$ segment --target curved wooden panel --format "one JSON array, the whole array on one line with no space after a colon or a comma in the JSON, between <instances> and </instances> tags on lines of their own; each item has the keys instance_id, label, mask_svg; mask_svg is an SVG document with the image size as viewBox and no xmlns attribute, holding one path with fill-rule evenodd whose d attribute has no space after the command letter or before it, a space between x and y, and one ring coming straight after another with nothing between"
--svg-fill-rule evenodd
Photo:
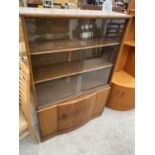
<instances>
[{"instance_id":1,"label":"curved wooden panel","mask_svg":"<svg viewBox=\"0 0 155 155\"><path fill-rule=\"evenodd\" d=\"M130 89L130 87L126 87L118 85L114 83L112 83L111 87L111 91L109 96L109 100L108 101L107 106L113 109L120 110L129 110L135 107L135 89L131 87Z\"/></svg>"},{"instance_id":2,"label":"curved wooden panel","mask_svg":"<svg viewBox=\"0 0 155 155\"><path fill-rule=\"evenodd\" d=\"M110 90L110 87L109 87L105 89L98 90L96 100L96 105L93 112L93 115L96 116L102 113L103 110L107 101Z\"/></svg>"},{"instance_id":3,"label":"curved wooden panel","mask_svg":"<svg viewBox=\"0 0 155 155\"><path fill-rule=\"evenodd\" d=\"M79 126L90 119L92 116L93 110L95 105L96 97L96 93L92 93L92 94L85 95L81 97L65 102L58 105L58 130L60 131L64 131L71 130L78 127Z\"/></svg>"},{"instance_id":4,"label":"curved wooden panel","mask_svg":"<svg viewBox=\"0 0 155 155\"><path fill-rule=\"evenodd\" d=\"M43 109L43 110L38 111L39 129L40 127L41 138L43 138L50 135L55 134L57 131L57 106L51 106L53 107Z\"/></svg>"},{"instance_id":5,"label":"curved wooden panel","mask_svg":"<svg viewBox=\"0 0 155 155\"><path fill-rule=\"evenodd\" d=\"M117 85L120 86L127 88L135 88L135 78L131 75L127 73L128 72L121 70L123 71L115 72L113 76L112 83Z\"/></svg>"}]
</instances>

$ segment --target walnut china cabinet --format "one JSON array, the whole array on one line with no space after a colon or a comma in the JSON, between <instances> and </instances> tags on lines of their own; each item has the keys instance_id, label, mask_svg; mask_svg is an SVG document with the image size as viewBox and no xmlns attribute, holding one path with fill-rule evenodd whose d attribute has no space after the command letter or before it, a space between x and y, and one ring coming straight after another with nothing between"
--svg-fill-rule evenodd
<instances>
[{"instance_id":1,"label":"walnut china cabinet","mask_svg":"<svg viewBox=\"0 0 155 155\"><path fill-rule=\"evenodd\" d=\"M104 15L102 11L67 10L28 8L20 8L20 13L26 46L27 54L31 71L32 86L36 104L36 108L40 131L41 139L44 140L55 135L75 129L79 127L93 118L101 114L107 101L110 90L111 79L119 51L125 29L129 22L131 17L130 15L121 14L112 12L112 14Z\"/></svg>"}]
</instances>

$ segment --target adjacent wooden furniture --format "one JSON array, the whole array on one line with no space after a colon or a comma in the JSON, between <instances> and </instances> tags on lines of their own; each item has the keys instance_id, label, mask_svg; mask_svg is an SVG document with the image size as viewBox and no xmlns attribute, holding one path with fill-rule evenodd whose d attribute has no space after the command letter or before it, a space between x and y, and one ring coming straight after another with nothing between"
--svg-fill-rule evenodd
<instances>
[{"instance_id":1,"label":"adjacent wooden furniture","mask_svg":"<svg viewBox=\"0 0 155 155\"><path fill-rule=\"evenodd\" d=\"M135 62L135 13L134 15L135 7L135 1L133 0L130 1L128 12L132 15L132 19L131 19L129 24L124 38L123 43L120 49L120 54L117 63L115 72L113 75L112 79L111 90L107 104L107 106L117 110L129 110L135 107Z\"/></svg>"},{"instance_id":2,"label":"adjacent wooden furniture","mask_svg":"<svg viewBox=\"0 0 155 155\"><path fill-rule=\"evenodd\" d=\"M56 5L52 6L55 8L55 6L61 5L59 6L62 7L60 6L67 3L72 3L77 4L78 2L78 0L53 0L53 4L58 4ZM27 6L30 7L37 7L42 5L43 7L43 0L27 0Z\"/></svg>"},{"instance_id":3,"label":"adjacent wooden furniture","mask_svg":"<svg viewBox=\"0 0 155 155\"><path fill-rule=\"evenodd\" d=\"M20 8L20 15L24 32L27 54L31 71L31 76L33 92L36 102L36 108L38 116L41 138L43 140L61 133L76 129L93 118L101 114L106 104L110 89L111 76L114 68L122 38L127 24L132 16L118 13L112 13L108 15L104 15L101 11L67 10L49 9L24 8Z\"/></svg>"},{"instance_id":4,"label":"adjacent wooden furniture","mask_svg":"<svg viewBox=\"0 0 155 155\"><path fill-rule=\"evenodd\" d=\"M38 7L38 6L43 4L43 0L27 0L27 6L30 7Z\"/></svg>"},{"instance_id":5,"label":"adjacent wooden furniture","mask_svg":"<svg viewBox=\"0 0 155 155\"><path fill-rule=\"evenodd\" d=\"M58 3L62 4L69 3L77 3L79 1L77 0L53 0L54 3Z\"/></svg>"},{"instance_id":6,"label":"adjacent wooden furniture","mask_svg":"<svg viewBox=\"0 0 155 155\"><path fill-rule=\"evenodd\" d=\"M19 65L19 137L20 141L22 139L30 133L34 141L35 142L37 143L38 141L32 128L31 121L30 102L30 74L28 69L26 65L20 60Z\"/></svg>"}]
</instances>

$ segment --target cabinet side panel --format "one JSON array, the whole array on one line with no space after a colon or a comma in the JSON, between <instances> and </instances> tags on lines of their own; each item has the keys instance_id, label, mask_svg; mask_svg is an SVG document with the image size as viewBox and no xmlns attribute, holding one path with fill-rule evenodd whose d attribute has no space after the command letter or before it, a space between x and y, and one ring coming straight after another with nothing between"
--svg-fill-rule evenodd
<instances>
[{"instance_id":1,"label":"cabinet side panel","mask_svg":"<svg viewBox=\"0 0 155 155\"><path fill-rule=\"evenodd\" d=\"M41 135L42 138L53 134L57 131L57 108L55 105L54 107L48 108L44 110L38 112L38 116L39 124Z\"/></svg>"},{"instance_id":2,"label":"cabinet side panel","mask_svg":"<svg viewBox=\"0 0 155 155\"><path fill-rule=\"evenodd\" d=\"M96 106L95 106L93 114L94 116L100 114L103 110L107 101L109 94L110 90L110 86L109 88L103 89L98 91L96 99Z\"/></svg>"},{"instance_id":3,"label":"cabinet side panel","mask_svg":"<svg viewBox=\"0 0 155 155\"><path fill-rule=\"evenodd\" d=\"M31 83L33 95L34 95L35 104L37 107L37 102L36 93L35 86L33 78L33 74L31 62L30 54L28 41L27 34L26 25L25 21L25 17L23 16L21 16L20 21L21 19L21 24L23 32L23 37L24 35L23 39L25 39L23 41L25 42L26 52L27 57L28 61L28 66L30 70Z\"/></svg>"}]
</instances>

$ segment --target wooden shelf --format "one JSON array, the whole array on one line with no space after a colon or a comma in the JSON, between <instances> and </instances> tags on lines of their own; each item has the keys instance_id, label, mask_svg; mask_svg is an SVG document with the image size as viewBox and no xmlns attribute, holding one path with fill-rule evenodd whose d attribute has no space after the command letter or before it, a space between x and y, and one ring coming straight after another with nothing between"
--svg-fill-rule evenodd
<instances>
[{"instance_id":1,"label":"wooden shelf","mask_svg":"<svg viewBox=\"0 0 155 155\"><path fill-rule=\"evenodd\" d=\"M114 83L120 86L131 88L134 88L135 86L135 78L126 72L122 70L122 71L115 72L113 76L112 83Z\"/></svg>"},{"instance_id":2,"label":"wooden shelf","mask_svg":"<svg viewBox=\"0 0 155 155\"><path fill-rule=\"evenodd\" d=\"M110 67L112 66L112 63L109 62L100 58L93 58L95 59L90 59L83 61L77 61L65 63L61 63L57 64L47 65L39 67L35 67L33 68L34 74L34 80L36 84L39 83L44 82L50 80L56 79L68 76L76 75L82 73L89 72L91 71L100 69Z\"/></svg>"},{"instance_id":3,"label":"wooden shelf","mask_svg":"<svg viewBox=\"0 0 155 155\"><path fill-rule=\"evenodd\" d=\"M109 46L118 45L120 44L119 41L110 41L103 39L90 39L86 40L74 39L69 39L69 40L45 41L36 41L32 43L30 43L30 54L33 55L45 54L50 53L61 52L72 51L88 49L93 48Z\"/></svg>"},{"instance_id":4,"label":"wooden shelf","mask_svg":"<svg viewBox=\"0 0 155 155\"><path fill-rule=\"evenodd\" d=\"M128 46L135 47L135 41L133 40L131 41L125 41L124 44Z\"/></svg>"}]
</instances>

